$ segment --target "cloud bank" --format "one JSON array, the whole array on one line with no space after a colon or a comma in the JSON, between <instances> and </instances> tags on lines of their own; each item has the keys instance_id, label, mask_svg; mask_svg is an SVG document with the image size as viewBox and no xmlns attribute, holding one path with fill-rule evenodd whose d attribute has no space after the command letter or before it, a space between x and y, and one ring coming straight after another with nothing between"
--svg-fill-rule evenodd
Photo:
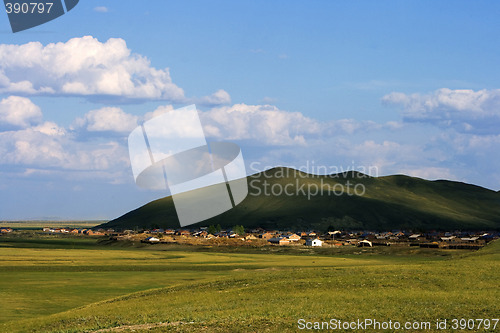
<instances>
[{"instance_id":1,"label":"cloud bank","mask_svg":"<svg viewBox=\"0 0 500 333\"><path fill-rule=\"evenodd\" d=\"M442 89L432 94L425 95L417 94L410 95L395 93L384 96L383 102L402 106L403 122L393 121L381 123L351 119L340 119L323 122L306 116L299 112L289 112L272 105L251 105L242 103L224 106L215 106L199 113L208 140L224 140L240 142L247 162L258 161L269 166L282 165L299 166L308 161L316 161L317 165L350 165L377 166L380 175L402 173L424 178L437 179L444 178L471 182L492 188L500 188L500 157L497 153L500 134L485 132L483 127L468 131L457 125L476 119L486 122L494 122L496 115L497 91L456 91ZM83 116L76 118L70 126L62 127L54 122L44 121L41 109L27 97L10 96L0 100L0 165L16 167L20 170L30 170L29 175L51 172L65 173L70 178L76 176L91 179L97 178L110 183L132 182L126 139L129 133L142 122L174 109L170 104L160 106L144 115L133 115L121 107L104 107L88 111ZM439 130L429 131L429 126L433 126ZM445 121L450 122L455 126L446 125Z\"/></svg>"},{"instance_id":2,"label":"cloud bank","mask_svg":"<svg viewBox=\"0 0 500 333\"><path fill-rule=\"evenodd\" d=\"M492 90L481 90L477 91L469 90L453 90L446 88L442 88L430 94L407 94L395 92L387 95L382 98L383 103L402 107L403 116L405 121L410 122L426 122L435 124L442 127L452 127L459 131L464 132L483 134L493 134L498 133L498 129L500 125L500 89Z\"/></svg>"},{"instance_id":3,"label":"cloud bank","mask_svg":"<svg viewBox=\"0 0 500 333\"><path fill-rule=\"evenodd\" d=\"M10 126L20 128L26 128L32 124L36 124L40 122L42 118L42 113L39 107L33 103L27 98L16 96L11 96L0 101L0 129L2 126Z\"/></svg>"},{"instance_id":4,"label":"cloud bank","mask_svg":"<svg viewBox=\"0 0 500 333\"><path fill-rule=\"evenodd\" d=\"M178 103L196 102L200 104L213 106L231 103L230 95L225 91L221 89L211 95L199 98L187 98L183 89L173 83L170 75L169 68L160 69L154 68L146 57L131 52L122 38L111 38L104 43L91 36L86 36L79 38L73 38L66 42L51 43L44 46L38 42L32 42L21 45L12 45L0 44L0 93L21 95L74 96L84 97L88 99L108 103L149 100L160 100Z\"/></svg>"}]
</instances>

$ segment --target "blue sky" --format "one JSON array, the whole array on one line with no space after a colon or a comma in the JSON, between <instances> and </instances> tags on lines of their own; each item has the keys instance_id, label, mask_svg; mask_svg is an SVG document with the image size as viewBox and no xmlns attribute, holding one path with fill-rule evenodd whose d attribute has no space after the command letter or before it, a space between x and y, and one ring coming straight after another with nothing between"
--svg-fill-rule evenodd
<instances>
[{"instance_id":1,"label":"blue sky","mask_svg":"<svg viewBox=\"0 0 500 333\"><path fill-rule=\"evenodd\" d=\"M500 191L500 92L498 60L500 52L500 3L492 1L356 1L136 1L82 0L72 11L53 21L26 31L12 34L6 14L0 17L0 219L106 219L116 217L164 194L138 189L134 183L129 163L126 140L128 133L152 112L159 112L196 103L208 140L227 140L240 143L249 173L268 166L285 165L297 167L314 164L340 169L376 166L379 175L402 173L429 179L448 179L472 183Z\"/></svg>"}]
</instances>

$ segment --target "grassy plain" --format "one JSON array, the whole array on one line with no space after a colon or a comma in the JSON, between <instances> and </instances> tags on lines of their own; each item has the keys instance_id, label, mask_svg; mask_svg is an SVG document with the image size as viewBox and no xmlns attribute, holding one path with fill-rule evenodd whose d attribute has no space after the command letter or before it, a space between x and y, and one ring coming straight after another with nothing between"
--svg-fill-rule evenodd
<instances>
[{"instance_id":1,"label":"grassy plain","mask_svg":"<svg viewBox=\"0 0 500 333\"><path fill-rule=\"evenodd\" d=\"M60 228L66 227L71 228L91 228L96 226L106 221L93 220L87 221L76 221L71 220L65 221L53 221L33 220L28 221L0 221L0 227L6 227L13 228L17 230L28 230L37 229L45 227Z\"/></svg>"},{"instance_id":2,"label":"grassy plain","mask_svg":"<svg viewBox=\"0 0 500 333\"><path fill-rule=\"evenodd\" d=\"M469 318L498 318L500 313L500 272L500 243L496 242L477 252L435 250L431 249L357 249L279 250L275 247L250 249L208 248L181 246L148 246L119 243L103 245L97 239L67 236L52 238L27 233L20 236L0 237L0 278L3 283L0 292L0 332L27 332L200 331L212 332L253 331L296 331L300 317L307 321L352 320L370 318L379 320L430 322L434 325L437 319Z\"/></svg>"}]
</instances>

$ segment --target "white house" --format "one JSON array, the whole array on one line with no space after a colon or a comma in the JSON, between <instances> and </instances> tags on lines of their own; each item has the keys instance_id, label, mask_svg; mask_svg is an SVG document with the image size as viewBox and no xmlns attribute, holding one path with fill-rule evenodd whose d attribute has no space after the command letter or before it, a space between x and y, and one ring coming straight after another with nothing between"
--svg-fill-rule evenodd
<instances>
[{"instance_id":1,"label":"white house","mask_svg":"<svg viewBox=\"0 0 500 333\"><path fill-rule=\"evenodd\" d=\"M153 237L149 237L144 240L151 243L157 243L161 240L159 238Z\"/></svg>"},{"instance_id":2,"label":"white house","mask_svg":"<svg viewBox=\"0 0 500 333\"><path fill-rule=\"evenodd\" d=\"M322 246L322 241L316 238L314 239L307 239L305 245L308 246Z\"/></svg>"},{"instance_id":3,"label":"white house","mask_svg":"<svg viewBox=\"0 0 500 333\"><path fill-rule=\"evenodd\" d=\"M363 247L363 246L367 246L371 247L373 246L372 242L365 239L366 240L363 240L358 242L358 246Z\"/></svg>"},{"instance_id":4,"label":"white house","mask_svg":"<svg viewBox=\"0 0 500 333\"><path fill-rule=\"evenodd\" d=\"M333 240L335 236L335 235L340 234L341 234L341 231L337 231L339 230L335 231L329 231L327 232L328 236L332 238Z\"/></svg>"}]
</instances>

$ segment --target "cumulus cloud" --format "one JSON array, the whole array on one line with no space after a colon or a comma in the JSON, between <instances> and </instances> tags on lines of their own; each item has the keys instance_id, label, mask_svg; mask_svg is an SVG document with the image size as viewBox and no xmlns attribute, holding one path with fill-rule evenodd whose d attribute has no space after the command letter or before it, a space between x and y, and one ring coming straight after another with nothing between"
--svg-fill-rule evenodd
<instances>
[{"instance_id":1,"label":"cumulus cloud","mask_svg":"<svg viewBox=\"0 0 500 333\"><path fill-rule=\"evenodd\" d=\"M379 124L372 121L360 121L352 119L343 119L321 122L305 116L299 112L289 112L270 105L258 105L236 104L231 106L214 107L205 112L199 111L200 118L206 135L217 139L228 140L249 140L262 145L275 145L279 146L294 145L305 145L310 141L321 137L326 138L384 129L393 130L401 128L401 123L391 122L384 124ZM145 121L174 109L172 105L159 106L154 112L149 112L142 118Z\"/></svg>"},{"instance_id":2,"label":"cumulus cloud","mask_svg":"<svg viewBox=\"0 0 500 333\"><path fill-rule=\"evenodd\" d=\"M275 104L278 100L275 98L267 96L265 96L261 101L261 103L266 104Z\"/></svg>"},{"instance_id":3,"label":"cumulus cloud","mask_svg":"<svg viewBox=\"0 0 500 333\"><path fill-rule=\"evenodd\" d=\"M203 124L207 135L219 138L224 138L228 140L242 140L251 139L273 145L287 145L294 144L303 145L307 142L305 135L317 133L320 131L321 127L318 122L305 116L298 112L289 112L281 110L274 106L268 105L256 105L236 104L231 106L217 107L201 114Z\"/></svg>"},{"instance_id":4,"label":"cumulus cloud","mask_svg":"<svg viewBox=\"0 0 500 333\"><path fill-rule=\"evenodd\" d=\"M250 165L249 169L254 172L261 170L263 166L269 167L280 165L307 170L311 173L335 173L350 170L355 170L375 176L381 176L395 174L404 174L429 179L463 179L458 177L465 175L467 170L461 170L456 167L452 170L453 161L448 161L446 166L436 157L443 152L428 151L423 143L403 143L392 140L375 140L363 138L342 137L333 139L327 139L323 142L316 142L312 145L305 147L281 147L277 149L259 151L256 156L246 156Z\"/></svg>"},{"instance_id":5,"label":"cumulus cloud","mask_svg":"<svg viewBox=\"0 0 500 333\"><path fill-rule=\"evenodd\" d=\"M208 96L203 97L197 100L195 100L196 104L204 105L209 106L221 105L230 104L231 102L231 98L229 94L224 90L220 89L213 94Z\"/></svg>"},{"instance_id":6,"label":"cumulus cloud","mask_svg":"<svg viewBox=\"0 0 500 333\"><path fill-rule=\"evenodd\" d=\"M181 101L185 99L183 90L172 82L168 68L158 69L152 67L148 59L140 55L132 53L122 38L112 38L103 43L88 35L81 38L74 38L64 43L51 43L44 46L38 42L32 42L21 45L0 44L0 92L7 93L49 95L98 96L111 96L129 99L152 99Z\"/></svg>"},{"instance_id":7,"label":"cumulus cloud","mask_svg":"<svg viewBox=\"0 0 500 333\"><path fill-rule=\"evenodd\" d=\"M56 123L47 121L39 125L32 127L33 131L39 132L48 136L63 136L67 134L65 129L57 125Z\"/></svg>"},{"instance_id":8,"label":"cumulus cloud","mask_svg":"<svg viewBox=\"0 0 500 333\"><path fill-rule=\"evenodd\" d=\"M94 179L98 178L113 183L119 183L130 180L128 152L123 140L117 141L108 139L97 142L79 142L71 132L51 121L42 121L42 114L39 107L26 98L21 98L20 102L14 98L16 109L23 111L21 121L8 120L19 127L0 130L0 168L7 166L12 166L19 170L21 176L47 176L54 173L74 179L74 177ZM104 131L123 130L137 120L133 116L125 114L122 110L115 108L108 110L104 108L89 112L82 120L87 130ZM24 110L36 110L30 113ZM26 105L30 106L27 108L21 108ZM9 101L14 100L9 96ZM32 121L33 116L36 121Z\"/></svg>"},{"instance_id":9,"label":"cumulus cloud","mask_svg":"<svg viewBox=\"0 0 500 333\"><path fill-rule=\"evenodd\" d=\"M314 120L306 117L298 112L289 112L281 110L274 106L268 105L258 105L236 104L231 106L214 107L205 112L199 111L200 118L206 135L215 138L225 140L254 140L262 144L280 145L305 144L306 140L305 135L317 135L322 128L320 124ZM159 107L153 111L145 114L142 120L146 121L174 109L173 105L165 105Z\"/></svg>"},{"instance_id":10,"label":"cumulus cloud","mask_svg":"<svg viewBox=\"0 0 500 333\"><path fill-rule=\"evenodd\" d=\"M385 124L351 119L343 119L324 122L309 118L298 112L288 112L271 105L258 105L237 104L230 106L215 107L199 113L204 130L209 139L242 141L246 162L256 161L272 166L279 165L300 166L309 161L316 161L316 165L323 165L376 167L379 175L402 173L429 179L442 178L464 180L495 188L499 183L498 168L500 160L496 153L500 139L500 135L481 135L451 131L436 131L435 136L418 128L428 128L426 124L389 122ZM112 183L132 180L125 137L140 123L174 109L173 105L163 105L139 118L116 107L105 107L90 111L76 120L70 128L66 129L53 122L43 121L40 116L33 121L27 116L23 127L0 131L0 165L14 166L29 171L29 175L42 177L47 172L65 173L67 177L90 178L95 177ZM410 140L400 134L412 131ZM79 135L87 135L86 140L79 140ZM248 150L247 141L253 147ZM484 174L491 175L487 180Z\"/></svg>"},{"instance_id":11,"label":"cumulus cloud","mask_svg":"<svg viewBox=\"0 0 500 333\"><path fill-rule=\"evenodd\" d=\"M422 158L425 154L422 153L422 148L414 144L404 144L396 141L388 140L377 141L369 139L361 142L353 142L349 140L343 140L339 142L338 155L341 156L349 157L362 165L369 166L376 166L381 174L400 173L400 169L405 166L425 163Z\"/></svg>"},{"instance_id":12,"label":"cumulus cloud","mask_svg":"<svg viewBox=\"0 0 500 333\"><path fill-rule=\"evenodd\" d=\"M42 118L42 113L39 107L33 103L27 98L15 96L11 96L0 101L0 127L7 125L12 127L25 128L33 124L39 123Z\"/></svg>"},{"instance_id":13,"label":"cumulus cloud","mask_svg":"<svg viewBox=\"0 0 500 333\"><path fill-rule=\"evenodd\" d=\"M331 137L346 134L351 135L361 131L369 131L381 129L384 127L390 128L394 128L392 123L385 124L381 124L371 121L361 121L353 119L339 119L330 121L324 124L323 128L324 128L322 135Z\"/></svg>"},{"instance_id":14,"label":"cumulus cloud","mask_svg":"<svg viewBox=\"0 0 500 333\"><path fill-rule=\"evenodd\" d=\"M404 120L410 122L429 122L446 127L452 127L462 132L490 134L498 132L498 126L500 126L500 89L494 90L482 90L478 91L468 90L453 90L445 88L436 91L430 94L407 94L394 92L383 97L382 102L386 104L403 106L403 112Z\"/></svg>"},{"instance_id":15,"label":"cumulus cloud","mask_svg":"<svg viewBox=\"0 0 500 333\"><path fill-rule=\"evenodd\" d=\"M155 117L170 111L174 110L174 107L171 105L166 105L162 106L159 106L158 108L151 112L146 113L143 118L144 122L145 121L149 120Z\"/></svg>"},{"instance_id":16,"label":"cumulus cloud","mask_svg":"<svg viewBox=\"0 0 500 333\"><path fill-rule=\"evenodd\" d=\"M112 174L122 174L120 181L128 178L128 168L129 161L126 147L122 144L112 140L100 143L78 142L68 135L63 135L64 131L56 128L52 123L46 123L46 125L14 131L0 132L0 152L2 156L0 165L11 165L25 169L64 172L71 176L76 171L86 173L88 176L97 172ZM108 182L117 182L117 178L110 178Z\"/></svg>"},{"instance_id":17,"label":"cumulus cloud","mask_svg":"<svg viewBox=\"0 0 500 333\"><path fill-rule=\"evenodd\" d=\"M61 142L58 138L41 132L31 128L11 132L4 132L0 133L0 151L3 151L2 164L49 166L53 167L58 166L67 161Z\"/></svg>"},{"instance_id":18,"label":"cumulus cloud","mask_svg":"<svg viewBox=\"0 0 500 333\"><path fill-rule=\"evenodd\" d=\"M82 128L90 132L112 132L125 133L127 134L134 129L137 125L139 117L126 113L121 108L115 107L104 107L99 109L90 111L81 118L77 118L74 124L74 128Z\"/></svg>"}]
</instances>

